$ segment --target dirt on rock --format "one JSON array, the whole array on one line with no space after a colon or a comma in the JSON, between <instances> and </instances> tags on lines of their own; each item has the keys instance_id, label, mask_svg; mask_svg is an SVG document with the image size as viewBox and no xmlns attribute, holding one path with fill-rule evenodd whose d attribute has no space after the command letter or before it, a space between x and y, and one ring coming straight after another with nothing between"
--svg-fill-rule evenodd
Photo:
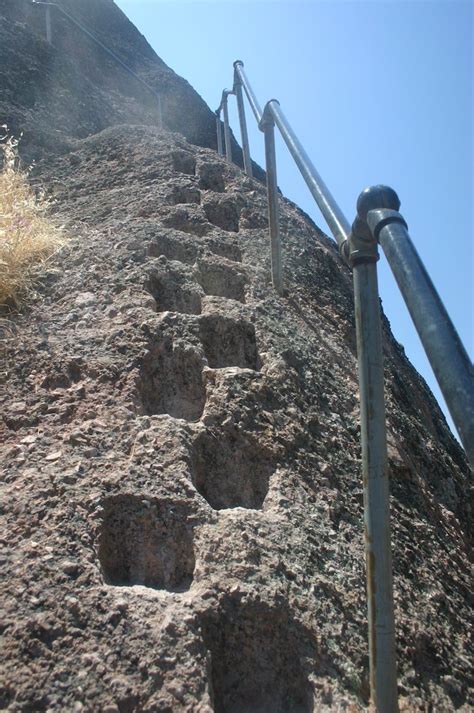
<instances>
[{"instance_id":1,"label":"dirt on rock","mask_svg":"<svg viewBox=\"0 0 474 713\"><path fill-rule=\"evenodd\" d=\"M4 345L2 408L1 560L2 590L0 709L16 713L56 711L116 713L300 713L367 709L369 697L359 413L352 277L334 245L291 201L280 199L286 294L280 298L272 288L265 185L181 134L134 122L95 130L83 138L69 134L62 150L39 155L31 180L54 198L56 219L65 225L71 239L43 270L37 295L22 312L2 318ZM428 387L409 363L384 318L384 333L400 708L404 711L472 710L472 653L469 648L471 483L468 465Z\"/></svg>"}]
</instances>

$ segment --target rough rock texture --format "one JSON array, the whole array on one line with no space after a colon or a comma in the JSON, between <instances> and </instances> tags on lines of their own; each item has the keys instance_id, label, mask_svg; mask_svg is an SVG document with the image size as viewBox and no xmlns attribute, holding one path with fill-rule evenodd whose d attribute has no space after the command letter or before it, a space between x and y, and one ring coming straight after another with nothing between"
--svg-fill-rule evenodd
<instances>
[{"instance_id":1,"label":"rough rock texture","mask_svg":"<svg viewBox=\"0 0 474 713\"><path fill-rule=\"evenodd\" d=\"M21 130L24 134L22 145L23 155L29 160L38 158L45 154L67 150L69 137L84 137L117 123L136 123L156 125L158 120L156 98L57 10L52 9L53 48L45 40L45 7L32 5L31 0L0 0L0 118L16 136ZM188 82L174 73L158 56L112 0L60 0L59 4L90 31L139 77L161 95L165 128L182 133L191 143L217 149L215 115ZM243 165L242 151L232 135L233 158L238 165ZM263 179L263 171L255 164L255 176ZM222 88L216 87L216 97Z\"/></svg>"},{"instance_id":2,"label":"rough rock texture","mask_svg":"<svg viewBox=\"0 0 474 713\"><path fill-rule=\"evenodd\" d=\"M38 297L24 313L4 320L6 340L2 393L2 644L0 708L14 713L44 711L102 712L285 713L365 709L368 699L362 505L354 321L351 276L333 245L296 206L282 198L282 226L288 294L280 299L271 288L264 186L218 158L214 150L190 144L182 135L142 125L113 126L86 138L67 137L65 148L38 161L33 178L56 198L56 213L73 237L48 265ZM409 363L384 322L400 699L402 710L471 710L472 662L469 650L469 527L471 515L468 466L428 388Z\"/></svg>"}]
</instances>

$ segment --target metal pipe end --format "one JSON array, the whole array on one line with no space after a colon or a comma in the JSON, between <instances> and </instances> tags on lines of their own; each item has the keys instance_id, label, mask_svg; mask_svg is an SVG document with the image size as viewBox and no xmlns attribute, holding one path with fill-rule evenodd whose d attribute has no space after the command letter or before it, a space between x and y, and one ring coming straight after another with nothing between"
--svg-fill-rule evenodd
<instances>
[{"instance_id":1,"label":"metal pipe end","mask_svg":"<svg viewBox=\"0 0 474 713\"><path fill-rule=\"evenodd\" d=\"M236 60L235 62L234 60L233 67L236 68L238 66L244 66L244 64L242 60Z\"/></svg>"},{"instance_id":2,"label":"metal pipe end","mask_svg":"<svg viewBox=\"0 0 474 713\"><path fill-rule=\"evenodd\" d=\"M274 120L271 114L270 109L270 105L273 103L280 105L279 101L276 99L270 99L265 105L262 114L262 116L258 124L258 127L260 131L264 132L267 125L274 125Z\"/></svg>"},{"instance_id":3,"label":"metal pipe end","mask_svg":"<svg viewBox=\"0 0 474 713\"><path fill-rule=\"evenodd\" d=\"M357 201L357 215L365 222L368 214L371 210L382 209L389 209L398 211L401 204L398 196L394 189L384 185L377 185L366 188L362 191Z\"/></svg>"}]
</instances>

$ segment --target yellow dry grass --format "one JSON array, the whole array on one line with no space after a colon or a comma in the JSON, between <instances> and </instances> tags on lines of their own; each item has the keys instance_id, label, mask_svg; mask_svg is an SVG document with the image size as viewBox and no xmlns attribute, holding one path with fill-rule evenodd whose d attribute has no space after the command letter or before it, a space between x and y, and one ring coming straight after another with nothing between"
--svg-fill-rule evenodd
<instances>
[{"instance_id":1,"label":"yellow dry grass","mask_svg":"<svg viewBox=\"0 0 474 713\"><path fill-rule=\"evenodd\" d=\"M48 216L49 203L44 196L35 194L28 182L28 172L19 168L18 149L18 141L7 135L0 138L0 164L2 168L0 175L0 306L19 307L27 295L31 293L38 276L38 267L64 243L64 236L60 228L54 225Z\"/></svg>"}]
</instances>

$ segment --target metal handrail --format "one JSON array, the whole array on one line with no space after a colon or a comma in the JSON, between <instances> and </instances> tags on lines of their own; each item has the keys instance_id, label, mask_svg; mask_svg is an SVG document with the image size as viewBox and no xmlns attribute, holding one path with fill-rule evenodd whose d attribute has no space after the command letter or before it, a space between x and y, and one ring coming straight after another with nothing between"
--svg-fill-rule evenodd
<instances>
[{"instance_id":1,"label":"metal handrail","mask_svg":"<svg viewBox=\"0 0 474 713\"><path fill-rule=\"evenodd\" d=\"M271 115L283 138L308 187L339 246L350 236L350 225L321 177L308 156L295 134L276 100L270 100L267 104L264 111L268 111Z\"/></svg>"},{"instance_id":2,"label":"metal handrail","mask_svg":"<svg viewBox=\"0 0 474 713\"><path fill-rule=\"evenodd\" d=\"M243 62L237 59L234 63L234 78L236 74L243 87L257 122L257 124L260 124L263 114L258 101L251 87L245 72Z\"/></svg>"},{"instance_id":3,"label":"metal handrail","mask_svg":"<svg viewBox=\"0 0 474 713\"><path fill-rule=\"evenodd\" d=\"M360 195L357 206L358 218L368 225L372 239L381 245L417 331L448 407L470 463L474 469L474 370L473 365L455 328L409 235L406 222L398 211L400 207L400 201L394 190L384 186L376 186L367 189Z\"/></svg>"},{"instance_id":4,"label":"metal handrail","mask_svg":"<svg viewBox=\"0 0 474 713\"><path fill-rule=\"evenodd\" d=\"M161 95L157 92L147 83L142 79L132 70L111 50L105 45L77 20L65 10L62 6L57 3L43 0L31 0L33 5L41 5L46 7L46 31L47 41L52 45L52 32L50 8L53 7L60 11L64 16L81 30L85 35L99 46L111 57L130 75L141 84L150 92L151 92L157 101L158 120L158 124L161 129L163 125L162 116L162 104Z\"/></svg>"},{"instance_id":5,"label":"metal handrail","mask_svg":"<svg viewBox=\"0 0 474 713\"><path fill-rule=\"evenodd\" d=\"M232 150L229 119L228 110L228 96L234 94L234 91L225 89L222 93L221 101L218 108L215 112L217 125L217 142L219 154L223 156L222 145L222 139L220 117L220 112L223 111L224 119L224 141L226 158L228 162L232 162Z\"/></svg>"},{"instance_id":6,"label":"metal handrail","mask_svg":"<svg viewBox=\"0 0 474 713\"><path fill-rule=\"evenodd\" d=\"M215 114L219 118L221 110L225 109L224 96L232 93L238 95L239 89L243 88L259 127L264 132L268 122L268 115L278 128L308 187L329 227L336 241L340 247L348 240L350 233L350 225L328 188L311 161L283 113L277 100L270 100L265 106L263 111L246 75L242 61L237 59L234 63L234 87L232 92L226 90L223 94L223 98ZM248 154L250 163L250 155L246 125L242 133L242 140L245 165L245 155ZM218 125L218 136L220 129L220 125ZM241 121L241 126L245 122ZM251 175L247 169L247 174Z\"/></svg>"},{"instance_id":7,"label":"metal handrail","mask_svg":"<svg viewBox=\"0 0 474 713\"><path fill-rule=\"evenodd\" d=\"M364 507L371 700L379 713L398 712L389 502L388 462L385 417L384 378L380 304L377 279L378 243L382 246L414 322L471 464L474 470L474 369L458 335L410 239L405 221L398 211L401 201L392 189L381 185L368 189L360 195L357 205L357 217L351 227L287 121L276 99L269 100L262 111L244 70L242 60L234 62L234 91L227 93L216 113L218 135L220 131L220 111L224 108L224 124L228 134L227 95L234 92L238 102L245 170L251 176L250 150L242 102L242 89L246 95L260 130L264 133L273 286L280 295L284 295L281 257L277 177L274 130L277 126L306 183L339 246L340 252L353 271L361 418L361 435Z\"/></svg>"},{"instance_id":8,"label":"metal handrail","mask_svg":"<svg viewBox=\"0 0 474 713\"><path fill-rule=\"evenodd\" d=\"M378 713L393 713L398 710L394 615L390 534L388 466L386 436L381 319L377 285L376 258L371 255L367 261L359 259L353 263L361 411L361 430L364 494L364 505L370 676L371 697ZM281 258L278 193L274 131L276 125L335 238L341 252L345 257L351 236L350 225L297 138L283 113L277 100L270 100L262 111L243 69L243 64L240 60L234 63L234 86L241 85L245 91L260 130L264 132L272 273L272 282L279 295L284 294ZM246 131L242 136L243 146L246 139ZM218 118L223 103L216 113Z\"/></svg>"},{"instance_id":9,"label":"metal handrail","mask_svg":"<svg viewBox=\"0 0 474 713\"><path fill-rule=\"evenodd\" d=\"M474 405L473 368L465 349L437 293L401 219L391 221L391 225L377 231L377 239L382 246L416 327L470 462L474 469ZM234 90L226 92L236 94L236 88L242 86L260 128L269 139L270 150L266 150L269 198L270 228L272 247L272 266L279 275L273 275L273 281L278 291L282 292L282 279L281 256L274 248L280 241L276 208L277 191L276 182L276 164L271 147L273 140L269 135L275 124L278 128L345 259L350 262L349 241L353 233L349 223L292 129L277 100L269 100L262 111L245 72L243 62L237 59L234 63ZM381 186L367 190L361 197L369 193L372 201L379 201L381 209L386 207L382 200L390 200L399 207L400 203L393 190ZM249 154L246 126L242 136L244 152ZM428 313L432 320L425 319ZM222 102L216 114L222 109ZM449 373L446 367L449 363Z\"/></svg>"}]
</instances>

